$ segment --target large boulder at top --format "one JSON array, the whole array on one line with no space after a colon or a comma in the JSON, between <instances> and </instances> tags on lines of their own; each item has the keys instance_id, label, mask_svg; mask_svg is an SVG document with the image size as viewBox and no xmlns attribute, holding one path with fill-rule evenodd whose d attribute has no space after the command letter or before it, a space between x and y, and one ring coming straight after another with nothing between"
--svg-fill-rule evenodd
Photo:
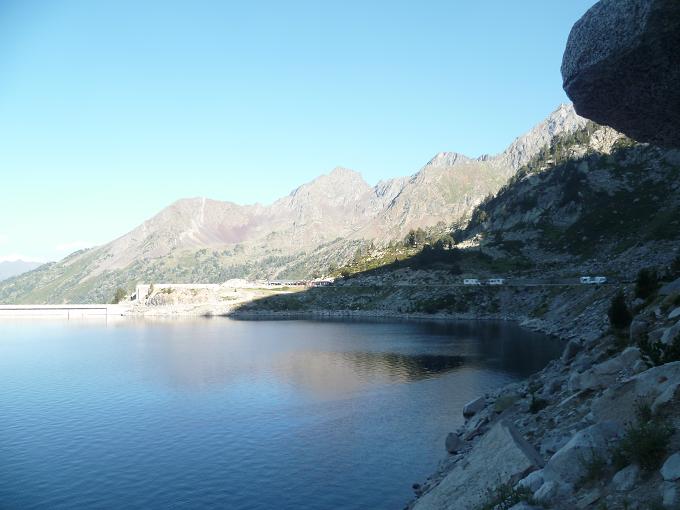
<instances>
[{"instance_id":1,"label":"large boulder at top","mask_svg":"<svg viewBox=\"0 0 680 510\"><path fill-rule=\"evenodd\" d=\"M571 99L578 114L602 124L608 125L636 140L669 147L680 147L680 0L599 0L572 28L563 58L562 69L564 88Z\"/></svg>"}]
</instances>

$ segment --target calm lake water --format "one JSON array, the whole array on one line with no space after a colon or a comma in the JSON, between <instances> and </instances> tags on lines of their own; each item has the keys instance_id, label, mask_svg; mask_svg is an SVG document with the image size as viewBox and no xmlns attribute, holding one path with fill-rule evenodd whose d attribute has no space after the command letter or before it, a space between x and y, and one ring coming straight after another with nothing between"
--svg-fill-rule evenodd
<instances>
[{"instance_id":1,"label":"calm lake water","mask_svg":"<svg viewBox=\"0 0 680 510\"><path fill-rule=\"evenodd\" d=\"M560 343L510 324L486 322L237 321L226 319L162 321L8 321L0 319L0 509L138 508L143 509L195 508L254 509L401 509L412 496L411 485L432 473L445 454L444 437L461 423L461 405L482 393L535 372L561 351Z\"/></svg>"}]
</instances>

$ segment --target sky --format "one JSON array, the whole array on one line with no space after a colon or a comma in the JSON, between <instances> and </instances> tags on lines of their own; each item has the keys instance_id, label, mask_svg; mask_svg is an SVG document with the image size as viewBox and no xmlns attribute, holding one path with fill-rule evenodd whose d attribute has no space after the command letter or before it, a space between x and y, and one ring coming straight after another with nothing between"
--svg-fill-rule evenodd
<instances>
[{"instance_id":1,"label":"sky","mask_svg":"<svg viewBox=\"0 0 680 510\"><path fill-rule=\"evenodd\" d=\"M56 260L79 248L105 243L122 235L179 198L201 196L240 203L269 203L338 165L357 170L370 182L414 173L439 151L456 151L471 156L499 152L568 99L562 89L559 68L570 28L595 0L358 1L326 2L312 1L144 0L0 0L0 259Z\"/></svg>"}]
</instances>

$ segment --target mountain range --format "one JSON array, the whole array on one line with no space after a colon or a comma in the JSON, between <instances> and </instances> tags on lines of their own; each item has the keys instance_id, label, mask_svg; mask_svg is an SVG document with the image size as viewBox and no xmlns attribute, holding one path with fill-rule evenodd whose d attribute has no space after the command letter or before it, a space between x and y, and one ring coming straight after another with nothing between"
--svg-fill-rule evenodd
<instances>
[{"instance_id":1,"label":"mountain range","mask_svg":"<svg viewBox=\"0 0 680 510\"><path fill-rule=\"evenodd\" d=\"M130 232L105 245L77 252L56 263L51 263L0 284L0 303L28 302L45 303L108 301L117 287L132 288L136 282L221 282L234 277L263 278L305 277L344 263L362 246L368 243L384 244L404 237L410 229L452 225L465 219L484 198L497 192L520 168L531 160L557 136L574 132L584 127L587 121L576 114L570 105L561 105L542 122L517 139L503 153L472 158L453 152L440 152L412 176L390 179L371 186L355 171L340 167L300 187L270 205L242 205L200 197L178 200Z\"/></svg>"},{"instance_id":2,"label":"mountain range","mask_svg":"<svg viewBox=\"0 0 680 510\"><path fill-rule=\"evenodd\" d=\"M4 261L0 261L0 281L16 276L34 269L40 266L42 263L22 260L6 260Z\"/></svg>"}]
</instances>

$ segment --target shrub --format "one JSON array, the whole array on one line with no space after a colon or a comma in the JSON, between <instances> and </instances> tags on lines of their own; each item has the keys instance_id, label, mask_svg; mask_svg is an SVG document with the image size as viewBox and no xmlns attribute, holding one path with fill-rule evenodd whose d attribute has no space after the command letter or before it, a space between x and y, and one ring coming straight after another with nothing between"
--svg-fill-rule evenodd
<instances>
[{"instance_id":1,"label":"shrub","mask_svg":"<svg viewBox=\"0 0 680 510\"><path fill-rule=\"evenodd\" d=\"M589 458L580 458L579 461L585 469L585 472L580 481L580 485L587 485L595 483L603 478L608 465L606 460L602 455L596 454Z\"/></svg>"},{"instance_id":2,"label":"shrub","mask_svg":"<svg viewBox=\"0 0 680 510\"><path fill-rule=\"evenodd\" d=\"M544 399L536 397L534 393L532 394L531 402L529 408L529 412L532 414L536 414L543 409L548 405L548 401Z\"/></svg>"},{"instance_id":3,"label":"shrub","mask_svg":"<svg viewBox=\"0 0 680 510\"><path fill-rule=\"evenodd\" d=\"M680 360L680 334L678 334L671 342L670 344L665 344L660 341L652 342L649 339L647 335L638 341L638 346L641 352L647 356L652 362L656 366Z\"/></svg>"},{"instance_id":4,"label":"shrub","mask_svg":"<svg viewBox=\"0 0 680 510\"><path fill-rule=\"evenodd\" d=\"M510 483L503 483L492 489L487 489L486 501L476 509L479 510L508 510L519 503L524 501L533 504L532 491L525 487L514 488Z\"/></svg>"},{"instance_id":5,"label":"shrub","mask_svg":"<svg viewBox=\"0 0 680 510\"><path fill-rule=\"evenodd\" d=\"M632 321L632 315L626 303L624 294L621 291L613 297L608 311L608 315L611 326L616 329L624 329L628 327Z\"/></svg>"},{"instance_id":6,"label":"shrub","mask_svg":"<svg viewBox=\"0 0 680 510\"><path fill-rule=\"evenodd\" d=\"M651 408L647 403L638 403L635 410L636 414L636 423L628 426L625 433L613 455L615 467L622 467L634 463L638 464L641 469L649 472L657 470L666 456L673 430L669 424L652 415Z\"/></svg>"},{"instance_id":7,"label":"shrub","mask_svg":"<svg viewBox=\"0 0 680 510\"><path fill-rule=\"evenodd\" d=\"M112 300L112 304L117 304L119 303L127 297L127 292L124 288L118 287L115 292Z\"/></svg>"},{"instance_id":8,"label":"shrub","mask_svg":"<svg viewBox=\"0 0 680 510\"><path fill-rule=\"evenodd\" d=\"M654 295L659 286L658 278L656 272L652 269L641 269L638 274L636 280L635 293L636 297L646 300Z\"/></svg>"}]
</instances>

